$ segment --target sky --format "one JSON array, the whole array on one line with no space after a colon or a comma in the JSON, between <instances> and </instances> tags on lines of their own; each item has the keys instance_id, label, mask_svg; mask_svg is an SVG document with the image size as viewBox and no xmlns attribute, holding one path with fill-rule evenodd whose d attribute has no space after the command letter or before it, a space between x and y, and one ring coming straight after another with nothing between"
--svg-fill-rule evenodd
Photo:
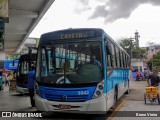
<instances>
[{"instance_id":1,"label":"sky","mask_svg":"<svg viewBox=\"0 0 160 120\"><path fill-rule=\"evenodd\" d=\"M54 2L46 13L38 24L30 35L29 37L35 37L40 38L40 36L44 33L63 29L74 28L100 28L104 29L106 33L116 41L118 42L123 39L128 38L134 38L134 34L137 30L138 31L140 36L139 41L140 47L149 46L150 43L159 44L160 44L160 0L55 0Z\"/></svg>"}]
</instances>

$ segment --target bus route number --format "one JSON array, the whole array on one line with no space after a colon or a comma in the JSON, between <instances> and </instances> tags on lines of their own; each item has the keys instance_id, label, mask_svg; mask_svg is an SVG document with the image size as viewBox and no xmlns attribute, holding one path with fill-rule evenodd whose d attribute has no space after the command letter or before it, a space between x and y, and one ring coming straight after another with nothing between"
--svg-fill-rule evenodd
<instances>
[{"instance_id":1,"label":"bus route number","mask_svg":"<svg viewBox=\"0 0 160 120\"><path fill-rule=\"evenodd\" d=\"M89 91L78 91L78 95L89 95Z\"/></svg>"}]
</instances>

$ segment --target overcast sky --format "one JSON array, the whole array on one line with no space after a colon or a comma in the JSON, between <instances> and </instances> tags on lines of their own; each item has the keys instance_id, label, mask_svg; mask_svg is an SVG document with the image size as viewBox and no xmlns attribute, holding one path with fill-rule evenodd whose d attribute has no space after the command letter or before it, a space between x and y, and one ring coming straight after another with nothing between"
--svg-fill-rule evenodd
<instances>
[{"instance_id":1,"label":"overcast sky","mask_svg":"<svg viewBox=\"0 0 160 120\"><path fill-rule=\"evenodd\" d=\"M42 34L47 32L70 28L101 28L103 29L116 41L126 38L134 37L134 34L136 30L139 32L140 38L139 37L140 42L140 46L148 46L149 43L152 42L159 44L160 44L160 0L55 0L55 1L47 12L37 26L33 31L30 36L31 37L37 37L39 38Z\"/></svg>"}]
</instances>

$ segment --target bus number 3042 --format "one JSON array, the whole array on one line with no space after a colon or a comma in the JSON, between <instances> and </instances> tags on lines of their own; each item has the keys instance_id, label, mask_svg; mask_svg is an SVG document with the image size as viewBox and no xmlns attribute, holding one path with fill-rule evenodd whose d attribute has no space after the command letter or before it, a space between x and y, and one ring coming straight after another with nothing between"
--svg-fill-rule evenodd
<instances>
[{"instance_id":1,"label":"bus number 3042","mask_svg":"<svg viewBox=\"0 0 160 120\"><path fill-rule=\"evenodd\" d=\"M78 95L89 95L89 91L78 91Z\"/></svg>"}]
</instances>

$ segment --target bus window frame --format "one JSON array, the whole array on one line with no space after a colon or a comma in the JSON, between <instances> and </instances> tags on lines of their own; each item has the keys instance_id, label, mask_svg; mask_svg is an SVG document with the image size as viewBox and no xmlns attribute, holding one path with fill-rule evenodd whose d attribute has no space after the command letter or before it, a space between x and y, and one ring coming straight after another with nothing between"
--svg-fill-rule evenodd
<instances>
[{"instance_id":1,"label":"bus window frame","mask_svg":"<svg viewBox=\"0 0 160 120\"><path fill-rule=\"evenodd\" d=\"M106 58L107 56L106 60L107 64L106 62L107 68L107 69L112 67L112 53L110 43L111 43L109 39L108 40L106 36L105 38L105 46Z\"/></svg>"}]
</instances>

